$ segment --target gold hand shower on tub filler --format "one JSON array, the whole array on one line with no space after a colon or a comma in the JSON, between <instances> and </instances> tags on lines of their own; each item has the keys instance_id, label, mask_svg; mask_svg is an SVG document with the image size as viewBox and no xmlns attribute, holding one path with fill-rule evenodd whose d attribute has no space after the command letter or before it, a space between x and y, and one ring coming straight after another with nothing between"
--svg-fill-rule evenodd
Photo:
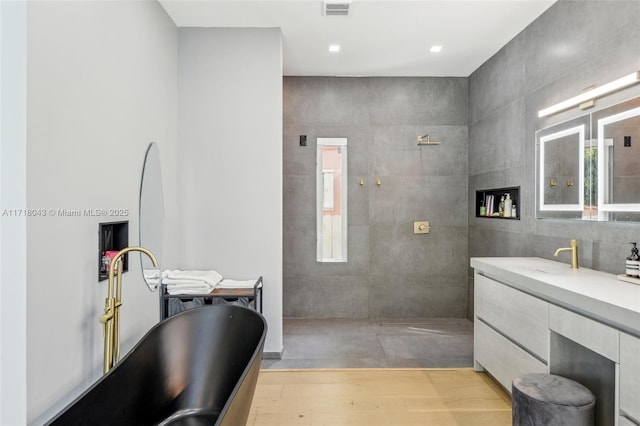
<instances>
[{"instance_id":1,"label":"gold hand shower on tub filler","mask_svg":"<svg viewBox=\"0 0 640 426\"><path fill-rule=\"evenodd\" d=\"M105 304L104 314L98 317L99 322L104 324L104 354L103 373L105 374L118 362L120 353L119 322L119 311L122 304L121 293L122 295L122 278L123 262L122 257L126 254L133 251L138 251L147 255L151 260L154 266L158 267L158 263L155 257L149 250L142 247L128 247L120 251L112 258L109 266L108 281L108 295ZM117 269L117 276L115 272Z\"/></svg>"}]
</instances>

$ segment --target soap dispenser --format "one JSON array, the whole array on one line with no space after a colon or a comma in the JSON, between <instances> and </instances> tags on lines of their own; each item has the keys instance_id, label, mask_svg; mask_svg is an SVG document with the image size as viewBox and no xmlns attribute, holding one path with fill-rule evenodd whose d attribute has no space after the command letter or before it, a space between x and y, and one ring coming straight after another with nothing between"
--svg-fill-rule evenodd
<instances>
[{"instance_id":1,"label":"soap dispenser","mask_svg":"<svg viewBox=\"0 0 640 426\"><path fill-rule=\"evenodd\" d=\"M640 256L638 252L637 243L635 242L630 242L633 246L631 250L631 254L626 258L626 275L630 277L636 278L640 278Z\"/></svg>"},{"instance_id":2,"label":"soap dispenser","mask_svg":"<svg viewBox=\"0 0 640 426\"><path fill-rule=\"evenodd\" d=\"M512 215L512 200L509 193L505 193L504 210L504 217L511 217Z\"/></svg>"}]
</instances>

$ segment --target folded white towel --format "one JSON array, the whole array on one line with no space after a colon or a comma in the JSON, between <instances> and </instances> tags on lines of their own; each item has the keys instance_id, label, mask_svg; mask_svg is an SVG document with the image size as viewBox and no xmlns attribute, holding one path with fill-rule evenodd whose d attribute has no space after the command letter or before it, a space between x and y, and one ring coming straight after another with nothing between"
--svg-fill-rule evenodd
<instances>
[{"instance_id":1,"label":"folded white towel","mask_svg":"<svg viewBox=\"0 0 640 426\"><path fill-rule=\"evenodd\" d=\"M171 285L174 286L182 285L185 286L207 286L211 288L215 286L203 281L193 280L180 279L162 278L162 284L169 286Z\"/></svg>"},{"instance_id":2,"label":"folded white towel","mask_svg":"<svg viewBox=\"0 0 640 426\"><path fill-rule=\"evenodd\" d=\"M143 269L143 276L146 283L151 291L155 291L161 283L161 273L159 269Z\"/></svg>"},{"instance_id":3,"label":"folded white towel","mask_svg":"<svg viewBox=\"0 0 640 426\"><path fill-rule=\"evenodd\" d=\"M166 278L176 280L180 280L197 281L204 282L213 286L222 280L222 276L217 272L212 270L206 271L192 270L188 271L176 270L165 270L162 274L163 279Z\"/></svg>"},{"instance_id":4,"label":"folded white towel","mask_svg":"<svg viewBox=\"0 0 640 426\"><path fill-rule=\"evenodd\" d=\"M253 288L257 280L258 279L250 280L237 280L225 279L216 284L216 288L232 289L235 288Z\"/></svg>"},{"instance_id":5,"label":"folded white towel","mask_svg":"<svg viewBox=\"0 0 640 426\"><path fill-rule=\"evenodd\" d=\"M178 289L167 290L168 295L205 295L209 294L211 290L209 289L201 289L181 288L176 288Z\"/></svg>"},{"instance_id":6,"label":"folded white towel","mask_svg":"<svg viewBox=\"0 0 640 426\"><path fill-rule=\"evenodd\" d=\"M161 279L159 277L157 278L145 278L145 281L148 286L151 289L149 290L155 291L161 283Z\"/></svg>"},{"instance_id":7,"label":"folded white towel","mask_svg":"<svg viewBox=\"0 0 640 426\"><path fill-rule=\"evenodd\" d=\"M190 284L171 284L167 285L167 292L172 295L179 294L207 294L211 292L214 287L209 285L205 283L192 283Z\"/></svg>"},{"instance_id":8,"label":"folded white towel","mask_svg":"<svg viewBox=\"0 0 640 426\"><path fill-rule=\"evenodd\" d=\"M161 275L159 269L144 269L143 272L144 278L148 280L151 279L160 279Z\"/></svg>"}]
</instances>

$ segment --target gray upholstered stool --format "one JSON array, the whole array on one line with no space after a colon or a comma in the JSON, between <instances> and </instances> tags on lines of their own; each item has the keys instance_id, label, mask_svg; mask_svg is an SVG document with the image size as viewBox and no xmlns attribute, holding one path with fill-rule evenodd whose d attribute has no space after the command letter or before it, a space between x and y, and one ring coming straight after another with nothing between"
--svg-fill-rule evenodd
<instances>
[{"instance_id":1,"label":"gray upholstered stool","mask_svg":"<svg viewBox=\"0 0 640 426\"><path fill-rule=\"evenodd\" d=\"M527 374L513 379L512 388L512 404L513 426L590 426L594 424L595 397L591 391L582 385L572 380L560 376L548 374Z\"/></svg>"}]
</instances>

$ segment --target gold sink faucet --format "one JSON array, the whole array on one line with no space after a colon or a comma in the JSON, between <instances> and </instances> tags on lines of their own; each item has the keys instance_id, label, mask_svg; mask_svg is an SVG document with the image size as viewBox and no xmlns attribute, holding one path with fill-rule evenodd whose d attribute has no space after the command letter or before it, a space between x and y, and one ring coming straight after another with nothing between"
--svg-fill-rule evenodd
<instances>
[{"instance_id":1,"label":"gold sink faucet","mask_svg":"<svg viewBox=\"0 0 640 426\"><path fill-rule=\"evenodd\" d=\"M575 270L576 269L578 269L578 244L576 239L572 239L570 243L571 247L565 248L560 248L555 251L554 256L558 256L560 252L567 251L571 251L571 268Z\"/></svg>"},{"instance_id":2,"label":"gold sink faucet","mask_svg":"<svg viewBox=\"0 0 640 426\"><path fill-rule=\"evenodd\" d=\"M123 256L129 252L136 251L146 254L151 260L154 266L158 267L158 263L155 257L148 249L141 247L128 247L121 250L112 258L109 266L108 283L108 296L105 302L104 314L100 315L98 319L100 323L104 324L104 354L103 373L105 374L119 361L120 351L119 324L120 322L120 314L122 287Z\"/></svg>"}]
</instances>

